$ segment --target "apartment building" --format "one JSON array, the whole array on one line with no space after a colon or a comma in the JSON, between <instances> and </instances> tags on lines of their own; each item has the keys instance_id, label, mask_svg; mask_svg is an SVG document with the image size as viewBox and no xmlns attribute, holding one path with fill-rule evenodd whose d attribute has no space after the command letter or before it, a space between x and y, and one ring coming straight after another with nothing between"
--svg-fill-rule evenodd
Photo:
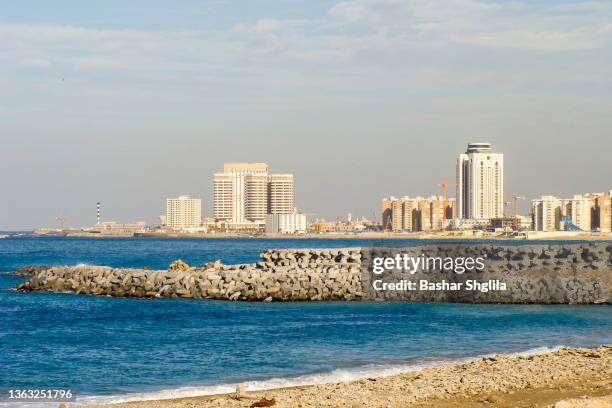
<instances>
[{"instance_id":1,"label":"apartment building","mask_svg":"<svg viewBox=\"0 0 612 408\"><path fill-rule=\"evenodd\" d=\"M268 178L268 182L267 186L268 190L268 214L292 214L294 211L294 178L292 174L271 174Z\"/></svg>"},{"instance_id":2,"label":"apartment building","mask_svg":"<svg viewBox=\"0 0 612 408\"><path fill-rule=\"evenodd\" d=\"M593 228L598 229L603 232L612 232L612 189L607 193L600 193L595 195L594 199L595 203L593 214Z\"/></svg>"},{"instance_id":3,"label":"apartment building","mask_svg":"<svg viewBox=\"0 0 612 408\"><path fill-rule=\"evenodd\" d=\"M591 193L580 195L575 195L571 198L563 199L552 196L544 196L532 201L533 229L538 231L580 230L585 231L598 230L604 232L608 232L612 231L612 189L607 193Z\"/></svg>"},{"instance_id":4,"label":"apartment building","mask_svg":"<svg viewBox=\"0 0 612 408\"><path fill-rule=\"evenodd\" d=\"M561 211L563 223L570 223L574 226L583 231L591 231L592 227L592 211L595 205L595 201L593 196L588 196L576 195L572 198L563 200ZM564 227L562 224L562 230Z\"/></svg>"},{"instance_id":5,"label":"apartment building","mask_svg":"<svg viewBox=\"0 0 612 408\"><path fill-rule=\"evenodd\" d=\"M382 209L383 229L401 232L424 231L439 230L445 228L444 220L450 220L455 217L456 200L453 198L447 198L445 202L442 197L435 196L427 197L410 197L406 196L401 198L390 197L382 200Z\"/></svg>"},{"instance_id":6,"label":"apartment building","mask_svg":"<svg viewBox=\"0 0 612 408\"><path fill-rule=\"evenodd\" d=\"M560 224L562 204L562 200L552 195L545 195L540 198L532 200L533 228L536 231L556 231L560 229Z\"/></svg>"},{"instance_id":7,"label":"apartment building","mask_svg":"<svg viewBox=\"0 0 612 408\"><path fill-rule=\"evenodd\" d=\"M181 196L177 198L166 198L166 208L165 225L169 228L176 229L178 230L199 227L202 221L201 204L201 199L191 198L188 196Z\"/></svg>"}]
</instances>

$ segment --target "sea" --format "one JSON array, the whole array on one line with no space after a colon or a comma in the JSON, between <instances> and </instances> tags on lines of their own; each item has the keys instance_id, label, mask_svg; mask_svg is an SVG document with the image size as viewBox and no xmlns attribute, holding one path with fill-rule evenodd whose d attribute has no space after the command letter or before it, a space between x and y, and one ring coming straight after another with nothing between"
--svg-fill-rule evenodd
<instances>
[{"instance_id":1,"label":"sea","mask_svg":"<svg viewBox=\"0 0 612 408\"><path fill-rule=\"evenodd\" d=\"M267 303L177 299L138 299L99 297L66 293L20 293L11 289L27 278L6 273L24 265L45 265L86 264L163 269L178 258L196 266L219 258L225 263L255 262L266 248L400 246L421 245L420 240L382 239L148 238L93 238L35 237L26 235L0 239L0 390L15 389L70 388L81 404L169 398L230 392L240 383L250 390L341 381L393 374L498 353L536 353L564 346L594 346L612 342L612 305L490 305L372 302L277 302ZM0 406L19 406L5 401Z\"/></svg>"}]
</instances>

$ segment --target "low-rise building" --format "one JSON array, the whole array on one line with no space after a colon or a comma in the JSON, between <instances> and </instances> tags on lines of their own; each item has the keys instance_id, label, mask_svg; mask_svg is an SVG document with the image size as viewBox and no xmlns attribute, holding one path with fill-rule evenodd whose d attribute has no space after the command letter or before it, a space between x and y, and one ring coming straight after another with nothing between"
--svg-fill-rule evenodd
<instances>
[{"instance_id":1,"label":"low-rise building","mask_svg":"<svg viewBox=\"0 0 612 408\"><path fill-rule=\"evenodd\" d=\"M491 219L481 219L459 218L453 218L449 223L449 229L454 230L484 230L489 227L490 223L491 223Z\"/></svg>"},{"instance_id":2,"label":"low-rise building","mask_svg":"<svg viewBox=\"0 0 612 408\"><path fill-rule=\"evenodd\" d=\"M118 223L114 221L103 221L93 226L88 228L84 228L83 230L89 232L102 234L117 235L132 234L135 232L142 232L146 230L146 222L143 221L134 223Z\"/></svg>"},{"instance_id":3,"label":"low-rise building","mask_svg":"<svg viewBox=\"0 0 612 408\"><path fill-rule=\"evenodd\" d=\"M265 229L267 233L294 234L299 234L306 233L307 227L307 223L305 214L297 213L290 214L271 214L267 215Z\"/></svg>"}]
</instances>

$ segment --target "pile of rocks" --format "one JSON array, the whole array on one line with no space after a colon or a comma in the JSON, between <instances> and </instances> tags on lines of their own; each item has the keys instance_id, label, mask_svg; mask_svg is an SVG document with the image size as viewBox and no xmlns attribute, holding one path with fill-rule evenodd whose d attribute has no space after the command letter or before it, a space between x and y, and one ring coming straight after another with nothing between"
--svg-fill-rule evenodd
<instances>
[{"instance_id":1,"label":"pile of rocks","mask_svg":"<svg viewBox=\"0 0 612 408\"><path fill-rule=\"evenodd\" d=\"M67 291L85 294L127 297L168 297L271 301L276 300L355 300L361 298L360 253L358 249L305 249L301 250L272 250L264 252L261 257L262 261L251 264L223 265L219 263L209 269L189 268L185 270L146 270L83 265L54 267L36 274L29 280L20 285L17 289L27 291L48 290L61 292Z\"/></svg>"},{"instance_id":2,"label":"pile of rocks","mask_svg":"<svg viewBox=\"0 0 612 408\"><path fill-rule=\"evenodd\" d=\"M265 251L257 263L226 265L215 261L199 267L190 266L182 261L175 261L168 270L125 269L96 266L65 266L35 271L32 277L17 288L26 291L68 291L85 294L134 297L172 297L262 301L283 300L386 300L430 302L495 303L612 303L612 244L605 242L562 245L435 244L400 248L291 249L278 249ZM464 258L468 257L484 259L485 268L480 271L458 274L452 270L420 271L412 274L398 268L387 270L382 274L373 274L373 263L376 258L392 258L402 254L413 257ZM375 280L385 283L395 283L403 280L458 283L477 282L503 282L506 288L502 290L470 290L464 285L465 290L377 290Z\"/></svg>"}]
</instances>

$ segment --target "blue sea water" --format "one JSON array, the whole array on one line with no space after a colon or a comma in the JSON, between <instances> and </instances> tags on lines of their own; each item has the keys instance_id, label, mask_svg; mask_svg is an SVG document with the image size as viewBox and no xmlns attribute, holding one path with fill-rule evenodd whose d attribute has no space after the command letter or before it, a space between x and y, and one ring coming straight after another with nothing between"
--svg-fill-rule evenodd
<instances>
[{"instance_id":1,"label":"blue sea water","mask_svg":"<svg viewBox=\"0 0 612 408\"><path fill-rule=\"evenodd\" d=\"M51 293L21 293L9 290L25 278L0 273L0 388L71 387L81 401L86 402L168 397L230 391L235 383L244 383L251 389L349 379L408 370L424 365L494 353L517 352L561 346L592 346L612 342L612 306L532 305L488 305L334 302L257 303L175 299L130 299ZM384 245L414 245L423 241L397 240L309 239L191 239L18 237L0 240L0 271L10 271L25 264L101 264L115 266L166 268L171 261L180 258L191 264L199 264L219 258L228 263L256 261L263 249L274 247L338 247Z\"/></svg>"}]
</instances>

